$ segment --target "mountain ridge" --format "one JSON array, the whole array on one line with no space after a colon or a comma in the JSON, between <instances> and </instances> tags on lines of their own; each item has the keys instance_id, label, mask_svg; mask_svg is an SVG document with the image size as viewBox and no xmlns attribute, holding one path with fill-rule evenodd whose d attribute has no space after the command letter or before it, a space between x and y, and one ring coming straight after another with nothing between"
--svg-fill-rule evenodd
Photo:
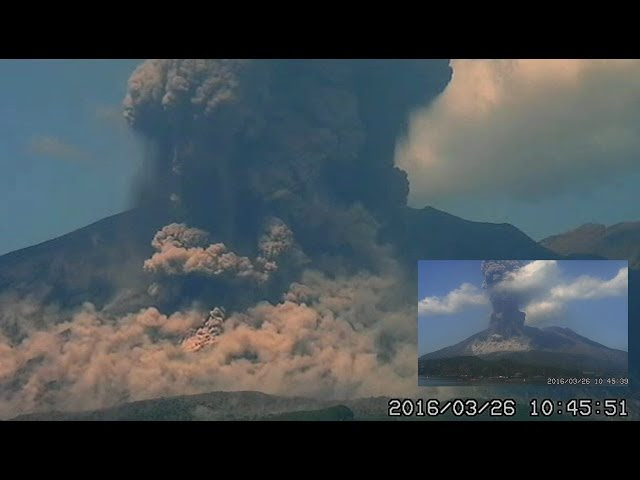
<instances>
[{"instance_id":1,"label":"mountain ridge","mask_svg":"<svg viewBox=\"0 0 640 480\"><path fill-rule=\"evenodd\" d=\"M11 418L10 421L145 421L152 420L177 421L266 420L315 420L342 420L345 415L349 418L349 411L357 417L381 416L388 402L388 397L367 397L349 400L278 396L257 391L220 391L198 394L163 397L129 402L101 409L81 411L47 411L24 414Z\"/></svg>"},{"instance_id":2,"label":"mountain ridge","mask_svg":"<svg viewBox=\"0 0 640 480\"><path fill-rule=\"evenodd\" d=\"M547 237L538 243L560 255L579 254L592 254L601 256L608 259L619 259L628 260L631 268L640 269L640 222L621 222L610 226L594 223L587 223L566 232Z\"/></svg>"},{"instance_id":3,"label":"mountain ridge","mask_svg":"<svg viewBox=\"0 0 640 480\"><path fill-rule=\"evenodd\" d=\"M171 221L169 216L159 209L138 208L110 216L56 238L0 256L0 294L10 290L22 296L38 294L43 303L55 302L64 308L91 302L98 308L104 307L120 290L131 291L131 301L126 305L133 310L154 303L146 290L149 280L141 265L154 253L151 242L156 232ZM419 210L404 206L383 222L379 234L380 241L393 245L399 258L409 269L415 269L418 259L483 258L557 258L556 254L539 245L511 224L497 224L469 221L430 207Z\"/></svg>"}]
</instances>

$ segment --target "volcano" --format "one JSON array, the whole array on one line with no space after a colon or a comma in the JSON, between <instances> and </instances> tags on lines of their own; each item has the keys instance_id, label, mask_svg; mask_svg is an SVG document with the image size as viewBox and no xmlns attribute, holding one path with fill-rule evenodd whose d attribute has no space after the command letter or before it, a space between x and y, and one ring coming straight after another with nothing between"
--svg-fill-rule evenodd
<instances>
[{"instance_id":1,"label":"volcano","mask_svg":"<svg viewBox=\"0 0 640 480\"><path fill-rule=\"evenodd\" d=\"M540 328L525 325L526 314L518 309L518 296L499 288L500 283L508 274L522 267L522 261L488 261L481 264L485 277L484 286L489 289L490 300L493 307L488 328L458 343L424 355L419 358L419 375L441 377L470 376L482 379L499 377L534 378L555 376L569 378L579 378L593 376L622 378L628 375L628 352L611 348L589 339L568 328L555 326Z\"/></svg>"},{"instance_id":2,"label":"volcano","mask_svg":"<svg viewBox=\"0 0 640 480\"><path fill-rule=\"evenodd\" d=\"M484 379L491 376L524 378L556 375L562 377L585 377L590 375L627 377L628 353L607 347L578 334L571 329L554 326L545 328L538 328L525 325L526 314L518 308L525 301L526 295L522 290L510 288L508 282L521 272L528 262L516 260L488 260L481 263L483 278L483 287L487 290L493 310L491 314L488 328L456 344L422 356L419 360L419 374L433 376L472 376Z\"/></svg>"},{"instance_id":3,"label":"volcano","mask_svg":"<svg viewBox=\"0 0 640 480\"><path fill-rule=\"evenodd\" d=\"M502 366L513 365L514 374L528 366L541 372L547 369L557 370L559 375L563 373L584 376L590 375L626 377L628 357L627 352L607 347L578 334L570 329L556 326L541 328L523 326L518 332L505 335L498 333L491 327L473 335L457 344L423 355L419 359L419 370L421 374L429 373L433 375L437 370L443 368L442 364L434 361L446 359L458 360L460 372L466 368L471 357L486 361L488 365L501 362Z\"/></svg>"},{"instance_id":4,"label":"volcano","mask_svg":"<svg viewBox=\"0 0 640 480\"><path fill-rule=\"evenodd\" d=\"M150 238L168 221L166 213L156 209L138 208L109 217L82 228L46 242L0 256L0 294L12 292L19 296L38 294L43 303L56 303L66 307L77 306L89 301L99 308L107 307L115 296L127 292L128 297L126 309L136 309L155 301L148 293L149 276L142 268L143 262L153 254ZM543 248L512 225L468 221L430 207L419 210L404 206L398 209L393 221L383 226L384 232L381 236L403 256L407 266L413 268L419 259L477 258L482 255L495 258L555 258L559 256Z\"/></svg>"},{"instance_id":5,"label":"volcano","mask_svg":"<svg viewBox=\"0 0 640 480\"><path fill-rule=\"evenodd\" d=\"M129 126L144 145L143 167L133 186L133 208L58 238L0 257L0 418L37 411L102 409L133 401L217 391L258 390L270 394L329 400L405 393L415 386L415 270L420 259L561 259L512 225L471 222L432 208L408 208L409 178L393 161L397 140L407 133L411 111L434 100L452 77L448 61L360 61L159 59L144 61L131 75L122 110ZM513 338L524 336L523 320L507 301L495 316L490 334Z\"/></svg>"}]
</instances>

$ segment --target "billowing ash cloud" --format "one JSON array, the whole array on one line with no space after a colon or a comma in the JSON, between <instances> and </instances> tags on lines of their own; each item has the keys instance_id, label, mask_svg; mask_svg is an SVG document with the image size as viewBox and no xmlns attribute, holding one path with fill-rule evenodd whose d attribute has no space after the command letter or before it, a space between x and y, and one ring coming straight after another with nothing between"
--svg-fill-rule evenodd
<instances>
[{"instance_id":1,"label":"billowing ash cloud","mask_svg":"<svg viewBox=\"0 0 640 480\"><path fill-rule=\"evenodd\" d=\"M344 397L416 392L415 311L411 304L402 300L403 293L395 278L361 274L355 276L330 278L320 272L309 271L275 303L261 302L243 311L228 314L216 307L208 315L198 310L187 310L167 315L152 307L120 317L113 317L87 304L74 313L61 314L50 327L31 331L27 338L17 343L0 334L0 417L40 409L58 409L73 410L102 407L128 400L220 390L258 390L275 394Z\"/></svg>"},{"instance_id":2,"label":"billowing ash cloud","mask_svg":"<svg viewBox=\"0 0 640 480\"><path fill-rule=\"evenodd\" d=\"M512 273L517 271L523 267L526 262L520 261L512 261L492 260L482 262L481 267L483 277L483 287L489 291L490 300L493 308L490 321L490 328L500 333L509 334L517 333L523 326L525 321L525 314L519 310L520 302L520 298L512 292L495 288Z\"/></svg>"},{"instance_id":3,"label":"billowing ash cloud","mask_svg":"<svg viewBox=\"0 0 640 480\"><path fill-rule=\"evenodd\" d=\"M487 261L483 261L481 265L481 269L483 276L483 288L491 289L491 288L507 278L508 274L517 271L524 266L528 262L515 260L491 260Z\"/></svg>"},{"instance_id":4,"label":"billowing ash cloud","mask_svg":"<svg viewBox=\"0 0 640 480\"><path fill-rule=\"evenodd\" d=\"M256 390L281 394L343 397L416 392L415 302L407 286L413 279L395 259L393 249L378 242L379 223L405 205L409 186L405 174L392 164L396 138L405 131L408 113L437 94L451 77L447 61L374 61L153 60L144 62L132 75L124 105L127 122L148 144L146 168L137 187L138 205L164 212L171 219L149 241L156 252L141 265L149 278L140 295L157 303L138 309L84 307L49 312L46 322L24 323L19 332L8 333L10 321L0 310L0 415L35 410L96 408L128 400L220 390ZM36 302L10 311L40 313L44 307ZM119 291L114 303L130 294Z\"/></svg>"},{"instance_id":5,"label":"billowing ash cloud","mask_svg":"<svg viewBox=\"0 0 640 480\"><path fill-rule=\"evenodd\" d=\"M609 279L600 278L589 275L583 275L576 278L568 278L556 260L537 260L523 263L525 265L512 264L508 266L500 265L487 266L488 272L497 272L496 282L491 282L490 290L492 298L497 298L504 302L505 298L514 301L526 314L526 324L537 324L548 323L561 324L566 313L566 306L571 302L622 296L627 295L628 281L628 267L621 267L616 275Z\"/></svg>"},{"instance_id":6,"label":"billowing ash cloud","mask_svg":"<svg viewBox=\"0 0 640 480\"><path fill-rule=\"evenodd\" d=\"M182 345L185 350L190 352L194 352L211 345L215 344L224 330L225 313L223 309L217 307L210 311L206 319L200 327L195 330L183 340Z\"/></svg>"},{"instance_id":7,"label":"billowing ash cloud","mask_svg":"<svg viewBox=\"0 0 640 480\"><path fill-rule=\"evenodd\" d=\"M407 175L393 166L393 150L397 137L405 128L409 112L437 94L449 79L450 71L446 61L379 61L151 60L142 64L131 77L125 104L125 115L129 122L152 146L152 167L139 191L143 201L166 202L172 194L179 198L187 223L207 227L213 222L225 237L245 228L266 209L280 211L280 217L295 228L310 211L358 202L373 210L384 210L405 204L408 191Z\"/></svg>"},{"instance_id":8,"label":"billowing ash cloud","mask_svg":"<svg viewBox=\"0 0 640 480\"><path fill-rule=\"evenodd\" d=\"M144 269L152 274L171 275L182 275L197 274L214 277L222 275L263 283L268 280L271 273L277 270L278 266L275 260L293 247L293 236L291 231L280 219L271 219L259 241L260 255L253 261L245 256L240 256L228 250L224 243L207 244L210 235L202 230L175 223L165 226L153 237L152 246L159 251L144 263Z\"/></svg>"},{"instance_id":9,"label":"billowing ash cloud","mask_svg":"<svg viewBox=\"0 0 640 480\"><path fill-rule=\"evenodd\" d=\"M154 236L151 245L157 250L161 250L167 246L171 246L179 248L191 248L201 246L207 243L209 238L208 233L202 230L194 228L189 228L182 224L175 223L166 226Z\"/></svg>"},{"instance_id":10,"label":"billowing ash cloud","mask_svg":"<svg viewBox=\"0 0 640 480\"><path fill-rule=\"evenodd\" d=\"M253 277L256 273L252 263L249 258L236 255L234 252L230 252L223 243L212 244L206 247L200 246L186 246L173 238L169 232L179 230L186 232L204 232L197 229L191 229L182 224L173 224L167 226L157 233L153 240L152 244L158 251L149 259L144 262L144 269L149 272L170 275L185 275L197 273L204 275L217 276L225 273L240 277Z\"/></svg>"},{"instance_id":11,"label":"billowing ash cloud","mask_svg":"<svg viewBox=\"0 0 640 480\"><path fill-rule=\"evenodd\" d=\"M266 231L259 240L259 250L263 258L267 260L274 260L293 247L293 234L289 228L280 220L276 218L272 218L267 224Z\"/></svg>"}]
</instances>

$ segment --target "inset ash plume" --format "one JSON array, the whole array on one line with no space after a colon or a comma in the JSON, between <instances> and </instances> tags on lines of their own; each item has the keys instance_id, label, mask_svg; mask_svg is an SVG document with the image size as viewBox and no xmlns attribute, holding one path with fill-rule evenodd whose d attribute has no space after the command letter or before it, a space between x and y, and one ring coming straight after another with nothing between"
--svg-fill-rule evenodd
<instances>
[{"instance_id":1,"label":"inset ash plume","mask_svg":"<svg viewBox=\"0 0 640 480\"><path fill-rule=\"evenodd\" d=\"M490 321L490 329L502 334L511 335L516 334L520 332L525 322L525 313L519 310L520 306L520 300L515 293L496 288L503 280L506 280L509 274L518 270L528 263L523 261L500 260L482 261L481 268L483 275L483 287L488 290L493 310Z\"/></svg>"}]
</instances>

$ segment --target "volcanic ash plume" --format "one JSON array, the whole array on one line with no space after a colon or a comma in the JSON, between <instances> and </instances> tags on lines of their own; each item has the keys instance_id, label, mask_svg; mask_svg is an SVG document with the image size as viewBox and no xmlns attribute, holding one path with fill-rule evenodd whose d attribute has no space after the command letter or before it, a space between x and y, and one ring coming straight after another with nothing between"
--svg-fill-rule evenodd
<instances>
[{"instance_id":1,"label":"volcanic ash plume","mask_svg":"<svg viewBox=\"0 0 640 480\"><path fill-rule=\"evenodd\" d=\"M136 190L138 211L163 219L150 243L155 251L139 267L142 286L131 294L146 304L109 310L89 304L50 311L36 301L0 309L0 417L36 410L99 408L130 400L222 390L258 390L268 393L340 398L373 395L416 395L416 334L413 278L396 259L392 247L378 243L379 227L406 205L408 186L406 174L394 166L393 153L398 137L404 133L411 110L428 102L442 90L451 76L448 61L244 60L152 60L142 63L131 76L124 106L126 120L148 146L145 169Z\"/></svg>"},{"instance_id":2,"label":"volcanic ash plume","mask_svg":"<svg viewBox=\"0 0 640 480\"><path fill-rule=\"evenodd\" d=\"M163 227L154 237L151 245L158 251L144 263L144 269L151 273L169 275L182 275L197 274L214 277L223 275L265 283L271 273L277 270L276 259L293 246L293 234L280 219L270 219L265 234L260 238L259 247L261 254L253 261L245 256L240 256L228 250L224 243L207 244L210 235L202 230L175 223Z\"/></svg>"},{"instance_id":3,"label":"volcanic ash plume","mask_svg":"<svg viewBox=\"0 0 640 480\"><path fill-rule=\"evenodd\" d=\"M139 187L140 201L163 205L180 215L179 222L214 231L228 244L256 231L263 217L274 214L283 219L302 241L306 238L317 239L335 213L357 202L374 212L384 212L406 205L408 186L407 176L393 165L393 151L398 136L403 134L409 112L439 92L449 79L450 71L447 61L422 61L228 60L150 60L143 63L131 76L124 106L129 125L152 145L150 172Z\"/></svg>"},{"instance_id":4,"label":"volcanic ash plume","mask_svg":"<svg viewBox=\"0 0 640 480\"><path fill-rule=\"evenodd\" d=\"M503 280L506 280L509 274L518 270L524 266L527 262L519 261L509 261L493 260L491 261L483 261L481 267L484 279L483 282L483 287L489 291L490 299L493 309L491 316L489 328L497 333L503 334L507 336L517 334L521 331L525 321L525 313L519 310L519 299L517 295L511 292L496 288Z\"/></svg>"},{"instance_id":5,"label":"volcanic ash plume","mask_svg":"<svg viewBox=\"0 0 640 480\"><path fill-rule=\"evenodd\" d=\"M196 329L188 337L183 340L182 345L185 350L191 352L195 352L207 346L215 344L218 338L224 332L224 326L225 314L224 309L216 307L210 312L202 326Z\"/></svg>"}]
</instances>

